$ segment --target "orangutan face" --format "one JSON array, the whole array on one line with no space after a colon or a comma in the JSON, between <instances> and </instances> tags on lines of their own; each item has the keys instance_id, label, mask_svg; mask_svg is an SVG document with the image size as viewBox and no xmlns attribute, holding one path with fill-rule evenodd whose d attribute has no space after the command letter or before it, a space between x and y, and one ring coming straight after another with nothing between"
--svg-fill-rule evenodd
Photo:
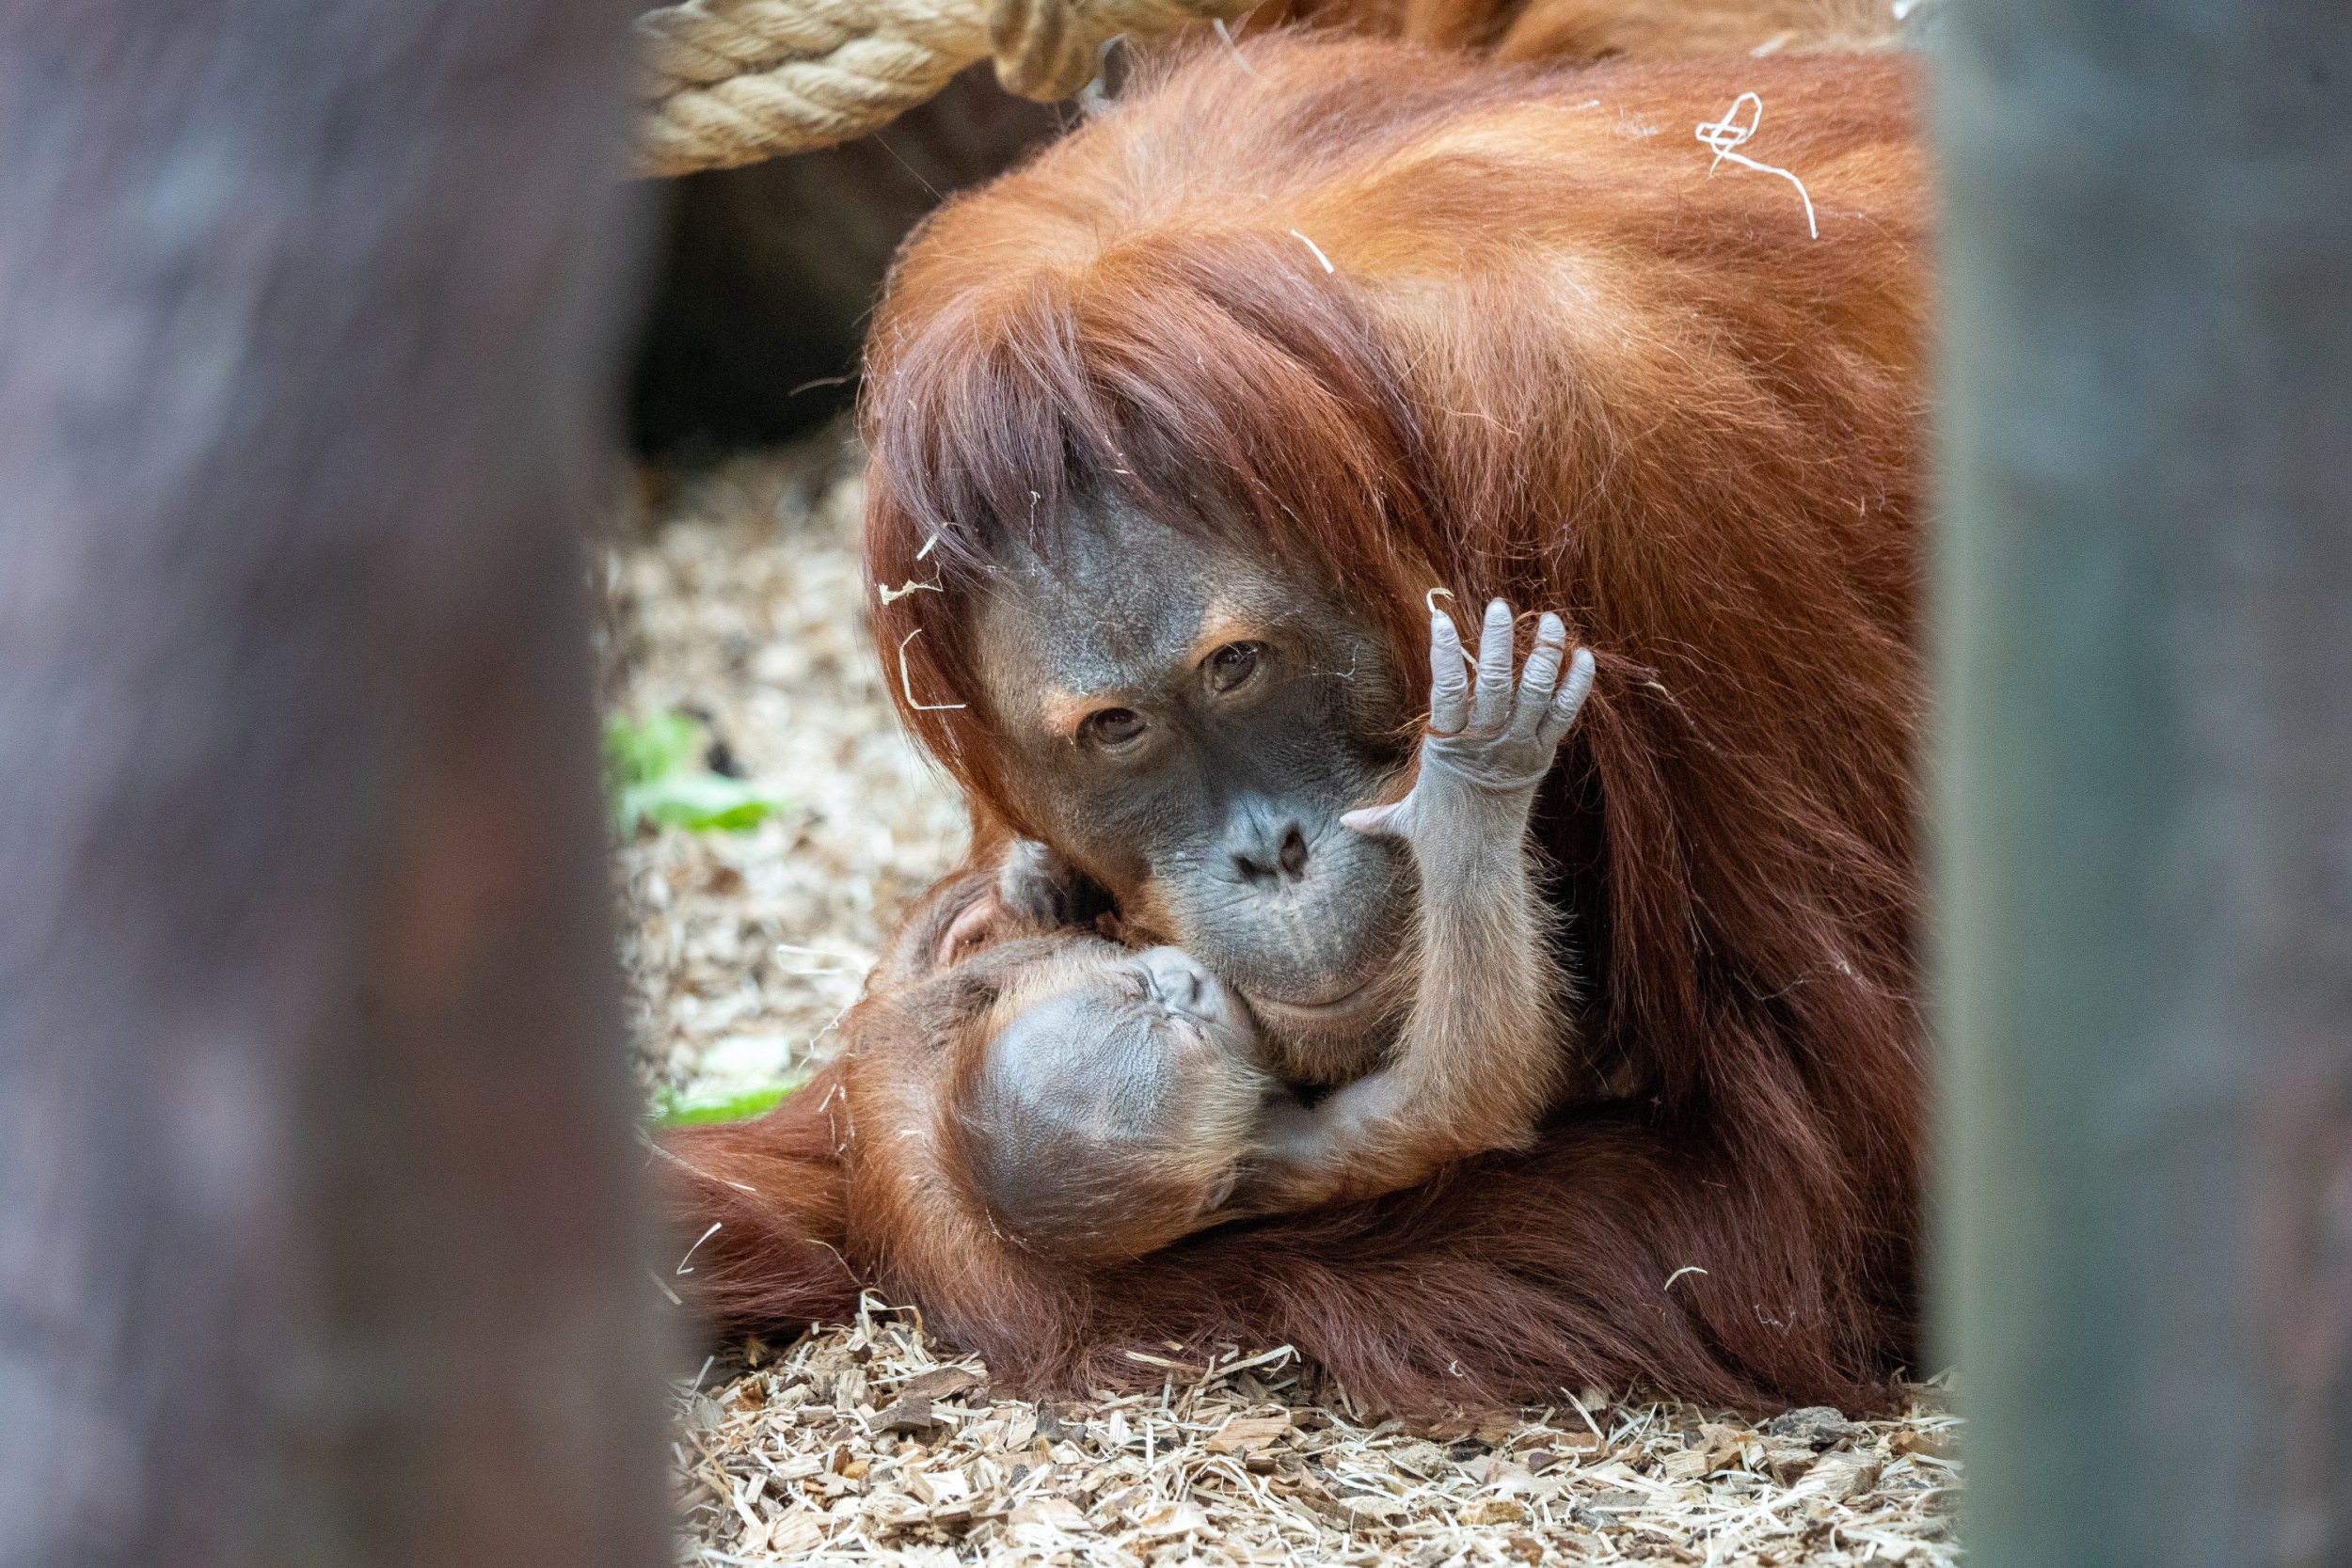
<instances>
[{"instance_id":1,"label":"orangutan face","mask_svg":"<svg viewBox=\"0 0 2352 1568\"><path fill-rule=\"evenodd\" d=\"M1130 937L1171 942L1237 989L1277 1046L1290 1077L1347 1077L1393 1028L1386 985L1408 928L1414 880L1409 859L1390 843L1343 829L1340 814L1373 799L1403 764L1408 701L1379 629L1339 595L1208 531L1184 532L1114 504L1074 510L1043 553L1010 546L980 610L979 668L987 704L1007 742L1014 789L1055 848L1111 893Z\"/></svg>"}]
</instances>

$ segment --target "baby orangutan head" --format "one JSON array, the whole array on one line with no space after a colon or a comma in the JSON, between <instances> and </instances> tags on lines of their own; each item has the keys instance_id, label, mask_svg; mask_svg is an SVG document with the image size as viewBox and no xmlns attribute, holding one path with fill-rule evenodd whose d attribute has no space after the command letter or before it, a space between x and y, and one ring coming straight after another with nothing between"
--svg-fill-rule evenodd
<instances>
[{"instance_id":1,"label":"baby orangutan head","mask_svg":"<svg viewBox=\"0 0 2352 1568\"><path fill-rule=\"evenodd\" d=\"M1091 936L1065 935L1006 942L966 964L993 981L992 999L961 1025L946 1111L972 1192L1002 1232L1026 1249L1080 1261L1111 1261L1143 1254L1211 1223L1232 1189L1273 1084L1256 1064L1257 1030L1232 990L1178 949L1163 946L1137 952Z\"/></svg>"}]
</instances>

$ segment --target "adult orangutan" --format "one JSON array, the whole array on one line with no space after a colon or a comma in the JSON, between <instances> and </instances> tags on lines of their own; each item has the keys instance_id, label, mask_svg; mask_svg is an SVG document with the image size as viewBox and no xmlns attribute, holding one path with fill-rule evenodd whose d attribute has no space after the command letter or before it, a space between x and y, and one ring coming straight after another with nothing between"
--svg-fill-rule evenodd
<instances>
[{"instance_id":1,"label":"adult orangutan","mask_svg":"<svg viewBox=\"0 0 2352 1568\"><path fill-rule=\"evenodd\" d=\"M1010 177L942 211L902 258L872 338L866 394L874 628L913 730L969 791L988 850L1055 866L1044 916L1113 912L1125 942L1176 945L1244 996L1274 1073L1294 1085L1347 1085L1378 1071L1397 1040L1416 878L1396 843L1344 829L1343 813L1402 790L1426 695L1415 676L1430 589L1561 608L1600 673L1585 714L1536 799L1529 844L1550 860L1565 971L1556 1085L1531 1148L1474 1157L1400 1192L1211 1229L1139 1257L1068 1260L1048 1295L977 1299L896 1211L864 1214L858 1193L919 1130L865 1125L836 1075L766 1122L680 1141L690 1209L724 1224L696 1259L710 1304L734 1326L836 1312L858 1277L909 1289L1006 1378L1071 1386L1116 1375L1129 1346L1289 1340L1375 1401L1425 1406L1643 1380L1697 1399L1860 1401L1910 1347L1920 1084L1910 793L1924 199L1905 70L1895 60L1767 60L1537 73L1354 43L1280 41L1196 59ZM991 878L971 876L926 905L850 1025L852 1060L926 1035L891 999L920 986ZM1732 163L1692 135L1752 91L1765 117Z\"/></svg>"}]
</instances>

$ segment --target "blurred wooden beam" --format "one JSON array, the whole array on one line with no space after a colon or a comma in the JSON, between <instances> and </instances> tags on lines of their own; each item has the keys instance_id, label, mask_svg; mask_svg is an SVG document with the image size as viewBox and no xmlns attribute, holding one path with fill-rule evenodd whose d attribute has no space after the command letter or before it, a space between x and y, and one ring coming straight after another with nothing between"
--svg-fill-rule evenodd
<instances>
[{"instance_id":1,"label":"blurred wooden beam","mask_svg":"<svg viewBox=\"0 0 2352 1568\"><path fill-rule=\"evenodd\" d=\"M2352 1560L2352 8L2340 0L1954 1L1935 76L1947 200L1940 755L1936 759L1947 1102L1941 1308L1970 1424L1966 1544L1976 1568L2346 1563Z\"/></svg>"},{"instance_id":2,"label":"blurred wooden beam","mask_svg":"<svg viewBox=\"0 0 2352 1568\"><path fill-rule=\"evenodd\" d=\"M0 1564L640 1564L666 1560L658 1392L635 1236L635 1180L602 856L577 528L595 506L635 245L617 175L626 128L626 0L0 0Z\"/></svg>"}]
</instances>

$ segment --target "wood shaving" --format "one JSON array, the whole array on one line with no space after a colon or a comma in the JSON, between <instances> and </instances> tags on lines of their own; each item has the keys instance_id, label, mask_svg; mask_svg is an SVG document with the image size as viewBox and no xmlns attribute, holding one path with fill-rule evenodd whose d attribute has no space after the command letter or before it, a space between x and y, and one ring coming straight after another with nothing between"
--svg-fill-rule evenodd
<instances>
[{"instance_id":1,"label":"wood shaving","mask_svg":"<svg viewBox=\"0 0 2352 1568\"><path fill-rule=\"evenodd\" d=\"M1373 1418L1318 1373L1284 1354L1272 1366L1229 1345L1213 1367L1153 1391L1041 1406L993 1390L982 1363L932 1343L914 1311L868 1299L857 1320L777 1347L750 1341L692 1387L681 1382L675 1464L685 1527L680 1563L1148 1565L1172 1562L1439 1565L1646 1560L1746 1568L1900 1562L1945 1568L1959 1561L1950 1519L1959 1481L1942 1388L1914 1385L1901 1418L1853 1422L1829 1451L1772 1438L1743 1414L1590 1390L1581 1402L1598 1435L1566 1404L1421 1424Z\"/></svg>"}]
</instances>

